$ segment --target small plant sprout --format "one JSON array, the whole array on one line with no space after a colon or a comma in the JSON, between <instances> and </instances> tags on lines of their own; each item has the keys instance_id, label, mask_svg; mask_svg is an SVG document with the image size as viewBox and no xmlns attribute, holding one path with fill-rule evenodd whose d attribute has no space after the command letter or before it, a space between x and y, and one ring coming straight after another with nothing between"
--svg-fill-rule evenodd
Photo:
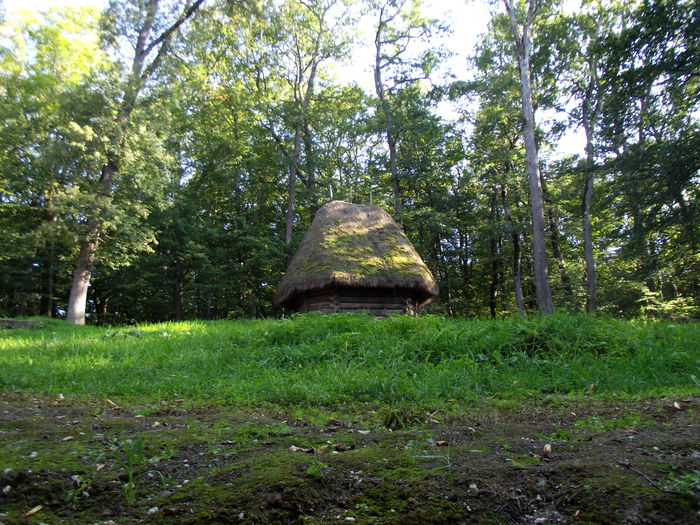
<instances>
[{"instance_id":1,"label":"small plant sprout","mask_svg":"<svg viewBox=\"0 0 700 525\"><path fill-rule=\"evenodd\" d=\"M70 503L75 506L81 500L89 498L90 496L89 490L91 489L92 481L88 478L82 475L78 474L71 476L72 487L67 492L67 497Z\"/></svg>"}]
</instances>

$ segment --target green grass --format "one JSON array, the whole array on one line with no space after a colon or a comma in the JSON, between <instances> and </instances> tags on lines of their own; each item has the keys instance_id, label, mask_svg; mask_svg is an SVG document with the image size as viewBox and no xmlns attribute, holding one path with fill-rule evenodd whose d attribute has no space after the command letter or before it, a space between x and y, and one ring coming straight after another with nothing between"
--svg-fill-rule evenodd
<instances>
[{"instance_id":1,"label":"green grass","mask_svg":"<svg viewBox=\"0 0 700 525\"><path fill-rule=\"evenodd\" d=\"M443 405L490 397L518 399L549 395L688 395L700 393L700 325L616 320L578 315L559 315L526 319L484 320L458 320L435 317L413 318L401 316L378 320L366 315L307 315L281 320L203 321L151 324L117 328L75 327L60 321L46 321L44 327L0 331L0 389L44 391L65 396L138 398L142 401L164 399L313 406L330 406L355 402L386 404Z\"/></svg>"}]
</instances>

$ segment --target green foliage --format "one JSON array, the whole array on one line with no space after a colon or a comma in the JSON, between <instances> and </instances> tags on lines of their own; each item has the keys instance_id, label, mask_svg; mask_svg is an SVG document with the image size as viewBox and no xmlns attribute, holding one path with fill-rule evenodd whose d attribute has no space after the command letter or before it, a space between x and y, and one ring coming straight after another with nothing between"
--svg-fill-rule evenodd
<instances>
[{"instance_id":1,"label":"green foliage","mask_svg":"<svg viewBox=\"0 0 700 525\"><path fill-rule=\"evenodd\" d=\"M533 266L517 70L507 17L496 13L464 70L452 66L449 80L438 77L447 55L430 39L444 30L419 1L208 2L173 36L146 85L133 86L123 54L144 20L143 2L114 1L103 14L91 9L51 10L35 16L3 18L0 34L0 316L59 315L65 308L78 247L95 218L102 226L88 299L89 322L104 324L206 318L273 317L272 297L291 254L320 205L332 197L392 209L395 199L386 134L390 114L396 149L397 181L404 207L397 219L438 281L442 294L426 311L447 316L506 317L517 311L515 275L519 272L524 314L534 310ZM533 102L543 116L537 134L546 199L551 280L556 307L569 312L582 309L586 296L581 197L588 175L595 181L591 211L600 314L627 318L697 319L699 314L698 186L698 9L694 1L664 1L633 3L587 1L574 12L547 1L533 25ZM354 42L376 51L375 34L360 42L360 14L376 21L384 8L380 61L386 93L384 102L355 84L341 84L335 73L346 65ZM559 158L552 154L561 136L589 122L591 133L588 155ZM289 170L296 164L293 244L286 247L284 231L289 195ZM121 160L111 196L98 191L101 168L113 154ZM155 33L173 22L177 8L157 16ZM115 117L126 102L134 102L126 123Z\"/></svg>"},{"instance_id":2,"label":"green foliage","mask_svg":"<svg viewBox=\"0 0 700 525\"><path fill-rule=\"evenodd\" d=\"M635 429L643 425L652 423L654 421L641 415L641 414L633 412L618 418L602 419L597 416L590 416L584 419L576 421L574 424L578 428L598 433L618 429Z\"/></svg>"},{"instance_id":3,"label":"green foliage","mask_svg":"<svg viewBox=\"0 0 700 525\"><path fill-rule=\"evenodd\" d=\"M82 475L75 475L70 478L74 485L71 489L68 490L66 494L69 501L73 506L77 505L82 500L90 498L90 492L92 485L92 481L89 477Z\"/></svg>"},{"instance_id":4,"label":"green foliage","mask_svg":"<svg viewBox=\"0 0 700 525\"><path fill-rule=\"evenodd\" d=\"M696 470L692 472L682 473L671 473L661 484L663 489L690 495L696 497L700 495L700 470Z\"/></svg>"}]
</instances>

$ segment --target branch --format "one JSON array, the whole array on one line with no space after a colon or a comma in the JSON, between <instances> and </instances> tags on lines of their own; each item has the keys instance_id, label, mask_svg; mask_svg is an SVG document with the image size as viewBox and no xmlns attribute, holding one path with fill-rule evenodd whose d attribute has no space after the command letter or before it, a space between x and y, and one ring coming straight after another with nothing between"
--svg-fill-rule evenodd
<instances>
[{"instance_id":1,"label":"branch","mask_svg":"<svg viewBox=\"0 0 700 525\"><path fill-rule=\"evenodd\" d=\"M287 158L289 158L289 152L285 146L282 138L278 135L271 123L263 123L262 126L269 131L277 147L282 154ZM308 184L306 179L302 176L300 168L297 168L296 175L303 184L308 188Z\"/></svg>"},{"instance_id":2,"label":"branch","mask_svg":"<svg viewBox=\"0 0 700 525\"><path fill-rule=\"evenodd\" d=\"M181 16L167 29L163 33L147 46L143 52L143 55L146 56L158 45L164 42L186 21L195 13L204 1L205 0L196 0L190 8L183 12Z\"/></svg>"},{"instance_id":3,"label":"branch","mask_svg":"<svg viewBox=\"0 0 700 525\"><path fill-rule=\"evenodd\" d=\"M154 1L149 4L144 23L139 32L138 38L134 50L134 60L132 66L132 73L134 76L140 74L142 64L147 53L143 50L147 39L152 29L158 3L157 1Z\"/></svg>"},{"instance_id":4,"label":"branch","mask_svg":"<svg viewBox=\"0 0 700 525\"><path fill-rule=\"evenodd\" d=\"M518 22L515 13L515 8L513 4L512 0L503 0L506 10L508 14L512 32L513 34L518 52L520 54L523 47L523 37L520 31Z\"/></svg>"},{"instance_id":5,"label":"branch","mask_svg":"<svg viewBox=\"0 0 700 525\"><path fill-rule=\"evenodd\" d=\"M542 6L542 0L529 0L528 13L527 25L530 26L534 21L534 20Z\"/></svg>"},{"instance_id":6,"label":"branch","mask_svg":"<svg viewBox=\"0 0 700 525\"><path fill-rule=\"evenodd\" d=\"M629 460L624 459L622 460L618 460L617 464L639 475L645 479L651 486L665 493L684 496L689 496L693 497L693 495L682 492L670 490L664 488L659 485L641 471L633 467L629 461Z\"/></svg>"}]
</instances>

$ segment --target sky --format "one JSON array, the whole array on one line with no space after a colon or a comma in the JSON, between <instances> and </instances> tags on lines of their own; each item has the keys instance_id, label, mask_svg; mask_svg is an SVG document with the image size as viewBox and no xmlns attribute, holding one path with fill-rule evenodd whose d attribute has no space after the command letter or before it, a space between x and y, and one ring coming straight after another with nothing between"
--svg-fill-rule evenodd
<instances>
[{"instance_id":1,"label":"sky","mask_svg":"<svg viewBox=\"0 0 700 525\"><path fill-rule=\"evenodd\" d=\"M463 65L466 57L473 49L477 41L478 36L486 31L489 18L488 3L484 0L425 0L425 12L430 16L442 21L448 21L454 29L453 34L446 38L444 43L456 54L452 60L456 61L461 59ZM106 6L108 0L0 0L4 5L8 13L19 9L34 10L65 7Z\"/></svg>"},{"instance_id":2,"label":"sky","mask_svg":"<svg viewBox=\"0 0 700 525\"><path fill-rule=\"evenodd\" d=\"M442 74L450 73L464 80L468 72L468 58L473 52L480 35L486 32L491 15L488 9L493 9L486 0L425 0L425 13L434 18L448 23L452 30L439 41L453 54L442 67ZM367 46L357 49L353 54L349 65L336 67L335 74L341 82L356 82L367 91L372 93L374 89L373 85L372 68L373 58L371 49ZM0 0L8 15L19 9L37 10L50 8L95 6L105 7L109 0ZM561 139L553 157L560 157L570 154L583 154L585 141L581 130L571 130ZM444 119L456 118L455 108L446 103L438 107L438 112ZM366 26L364 30L366 34L365 41L372 42L371 27ZM553 117L553 115L539 114L538 121Z\"/></svg>"}]
</instances>

